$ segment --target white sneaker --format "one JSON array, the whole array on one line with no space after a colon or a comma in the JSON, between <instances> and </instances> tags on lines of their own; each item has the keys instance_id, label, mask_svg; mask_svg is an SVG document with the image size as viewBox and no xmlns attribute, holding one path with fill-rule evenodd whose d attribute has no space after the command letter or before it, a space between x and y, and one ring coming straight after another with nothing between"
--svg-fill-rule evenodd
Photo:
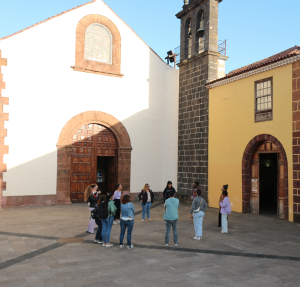
<instances>
[{"instance_id":1,"label":"white sneaker","mask_svg":"<svg viewBox=\"0 0 300 287\"><path fill-rule=\"evenodd\" d=\"M168 247L168 244L165 244L166 247Z\"/></svg>"},{"instance_id":2,"label":"white sneaker","mask_svg":"<svg viewBox=\"0 0 300 287\"><path fill-rule=\"evenodd\" d=\"M103 243L103 247L106 247L106 245L107 244Z\"/></svg>"},{"instance_id":3,"label":"white sneaker","mask_svg":"<svg viewBox=\"0 0 300 287\"><path fill-rule=\"evenodd\" d=\"M98 243L98 240L94 240L94 243Z\"/></svg>"},{"instance_id":4,"label":"white sneaker","mask_svg":"<svg viewBox=\"0 0 300 287\"><path fill-rule=\"evenodd\" d=\"M121 250L122 249L126 247L124 245L120 245Z\"/></svg>"},{"instance_id":5,"label":"white sneaker","mask_svg":"<svg viewBox=\"0 0 300 287\"><path fill-rule=\"evenodd\" d=\"M116 225L118 223L114 221L113 224L114 225Z\"/></svg>"},{"instance_id":6,"label":"white sneaker","mask_svg":"<svg viewBox=\"0 0 300 287\"><path fill-rule=\"evenodd\" d=\"M106 247L112 247L114 245L112 244L106 244Z\"/></svg>"},{"instance_id":7,"label":"white sneaker","mask_svg":"<svg viewBox=\"0 0 300 287\"><path fill-rule=\"evenodd\" d=\"M103 244L103 241L98 240L97 243L99 244Z\"/></svg>"},{"instance_id":8,"label":"white sneaker","mask_svg":"<svg viewBox=\"0 0 300 287\"><path fill-rule=\"evenodd\" d=\"M176 247L180 246L179 245L178 243L173 245Z\"/></svg>"},{"instance_id":9,"label":"white sneaker","mask_svg":"<svg viewBox=\"0 0 300 287\"><path fill-rule=\"evenodd\" d=\"M192 238L195 240L201 240L201 237L198 237L196 236Z\"/></svg>"},{"instance_id":10,"label":"white sneaker","mask_svg":"<svg viewBox=\"0 0 300 287\"><path fill-rule=\"evenodd\" d=\"M130 246L127 246L127 249L132 249L133 247L132 243Z\"/></svg>"}]
</instances>

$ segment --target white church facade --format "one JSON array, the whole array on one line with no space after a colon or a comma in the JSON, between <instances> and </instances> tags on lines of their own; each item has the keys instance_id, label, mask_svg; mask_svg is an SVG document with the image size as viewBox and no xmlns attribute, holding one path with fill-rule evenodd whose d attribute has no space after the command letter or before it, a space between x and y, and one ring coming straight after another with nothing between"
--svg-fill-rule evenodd
<instances>
[{"instance_id":1,"label":"white church facade","mask_svg":"<svg viewBox=\"0 0 300 287\"><path fill-rule=\"evenodd\" d=\"M1 184L0 207L66 204L73 202L82 202L84 188L96 181L101 190L112 191L116 182L122 183L124 193L134 194L140 192L145 183L150 183L152 191L162 191L167 181L171 179L176 188L177 181L178 127L178 98L179 72L168 65L124 22L101 0L95 0L46 20L14 34L0 39L0 105L1 109L0 124L0 178Z\"/></svg>"}]
</instances>

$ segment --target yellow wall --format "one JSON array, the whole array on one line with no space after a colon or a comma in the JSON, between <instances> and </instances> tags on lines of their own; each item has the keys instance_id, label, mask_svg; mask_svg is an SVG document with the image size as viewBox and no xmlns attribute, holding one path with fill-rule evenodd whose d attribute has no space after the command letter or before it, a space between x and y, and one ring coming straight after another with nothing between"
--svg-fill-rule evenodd
<instances>
[{"instance_id":1,"label":"yellow wall","mask_svg":"<svg viewBox=\"0 0 300 287\"><path fill-rule=\"evenodd\" d=\"M252 138L260 134L270 134L276 137L282 144L286 152L288 161L289 207L289 220L293 221L293 211L292 150L292 64L256 75L221 86L209 90L209 140L208 189L209 205L212 207L217 207L222 185L229 184L228 189L233 211L242 212L242 159L246 146ZM254 102L255 92L254 82L268 77L273 77L273 120L259 123L254 123Z\"/></svg>"}]
</instances>

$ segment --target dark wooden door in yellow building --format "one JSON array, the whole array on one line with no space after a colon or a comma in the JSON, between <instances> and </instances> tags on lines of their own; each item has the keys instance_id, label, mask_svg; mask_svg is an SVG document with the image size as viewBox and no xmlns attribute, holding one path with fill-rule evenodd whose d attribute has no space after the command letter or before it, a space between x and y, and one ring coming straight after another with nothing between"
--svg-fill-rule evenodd
<instances>
[{"instance_id":1,"label":"dark wooden door in yellow building","mask_svg":"<svg viewBox=\"0 0 300 287\"><path fill-rule=\"evenodd\" d=\"M273 214L280 218L284 218L284 190L285 186L284 179L284 162L279 151L277 146L274 143L266 141L259 145L253 153L251 161L251 180L250 203L250 212L254 214Z\"/></svg>"}]
</instances>

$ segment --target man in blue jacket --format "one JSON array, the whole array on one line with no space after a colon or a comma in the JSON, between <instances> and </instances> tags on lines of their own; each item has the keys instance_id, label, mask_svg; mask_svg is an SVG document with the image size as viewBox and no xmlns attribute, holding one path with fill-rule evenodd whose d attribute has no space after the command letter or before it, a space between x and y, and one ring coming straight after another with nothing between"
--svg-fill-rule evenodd
<instances>
[{"instance_id":1,"label":"man in blue jacket","mask_svg":"<svg viewBox=\"0 0 300 287\"><path fill-rule=\"evenodd\" d=\"M170 234L171 227L172 225L173 233L174 246L178 246L178 242L177 223L177 219L179 218L178 211L179 205L179 201L175 196L175 191L171 189L170 194L170 198L165 201L165 208L164 219L166 223L166 225L165 246L168 246Z\"/></svg>"}]
</instances>

